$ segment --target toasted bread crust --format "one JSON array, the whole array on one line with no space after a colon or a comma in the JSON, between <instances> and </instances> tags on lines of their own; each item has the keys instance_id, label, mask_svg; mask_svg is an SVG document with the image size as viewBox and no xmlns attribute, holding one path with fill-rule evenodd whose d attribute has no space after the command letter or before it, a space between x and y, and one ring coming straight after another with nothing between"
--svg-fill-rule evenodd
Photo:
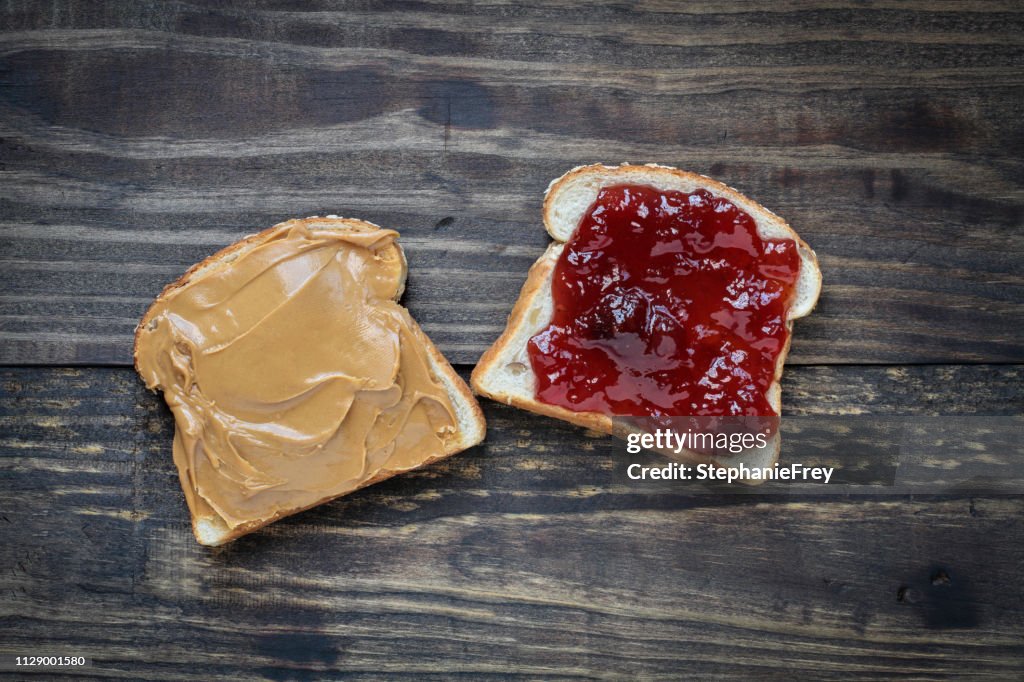
<instances>
[{"instance_id":1,"label":"toasted bread crust","mask_svg":"<svg viewBox=\"0 0 1024 682\"><path fill-rule=\"evenodd\" d=\"M526 318L533 308L533 301L541 292L558 259L548 251L531 266L526 281L508 318L506 328L492 346L482 355L472 373L470 383L477 394L535 413L563 420L600 433L611 434L613 427L612 419L603 414L591 412L576 412L560 407L533 400L525 400L517 396L490 391L483 382L483 378L499 361L511 342L516 330L526 323Z\"/></svg>"},{"instance_id":2,"label":"toasted bread crust","mask_svg":"<svg viewBox=\"0 0 1024 682\"><path fill-rule=\"evenodd\" d=\"M813 292L812 304L802 311L791 311L786 323L789 334L777 361L772 382L767 390L768 398L776 412L781 414L780 382L786 357L791 344L793 320L809 313L820 294L821 278L817 258L813 251L786 222L769 210L719 181L694 173L656 164L610 166L595 164L574 168L551 182L546 191L542 209L545 227L556 243L564 242L555 228L556 219L554 213L560 192L572 182L588 175L634 175L638 173L672 176L707 189L731 201L752 215L759 223L769 221L775 227L786 232L797 244L802 256L802 263L812 266L816 288ZM557 262L558 255L549 248L531 268L503 332L491 347L483 353L471 377L471 385L477 394L535 413L560 419L598 432L612 434L614 427L613 420L606 415L594 412L576 412L541 402L534 397L512 395L487 385L487 377L508 354L514 350L510 346L518 330L524 326ZM695 462L714 461L698 453L688 452L685 457ZM776 439L773 461L778 458L778 439Z\"/></svg>"},{"instance_id":3,"label":"toasted bread crust","mask_svg":"<svg viewBox=\"0 0 1024 682\"><path fill-rule=\"evenodd\" d=\"M200 543L209 546L219 546L252 532L283 518L323 504L399 474L418 469L447 458L481 442L486 435L486 423L482 410L469 387L455 371L414 319L410 317L412 331L423 344L431 362L431 370L444 384L449 391L453 402L468 408L469 417L466 423L474 429L460 429L458 440L453 440L451 449L410 469L399 471L382 471L353 490L337 495L328 496L300 509L282 511L267 519L245 523L232 529L227 527L217 516L198 516L192 513L192 524L194 535ZM234 258L267 241L280 227L302 224L337 230L366 231L380 229L378 225L362 220L330 216L325 218L315 217L289 220L247 237L224 248L189 268L181 277L164 287L136 327L133 346L133 358L137 370L141 331L154 315L159 303L173 292L189 284L194 278L223 267L229 267ZM403 267L400 285L394 299L397 303L403 293L408 272L406 257L400 245L395 241L393 245L401 259ZM201 521L222 525L226 531L213 540L204 537L200 530ZM475 436L470 435L471 430L477 432Z\"/></svg>"}]
</instances>

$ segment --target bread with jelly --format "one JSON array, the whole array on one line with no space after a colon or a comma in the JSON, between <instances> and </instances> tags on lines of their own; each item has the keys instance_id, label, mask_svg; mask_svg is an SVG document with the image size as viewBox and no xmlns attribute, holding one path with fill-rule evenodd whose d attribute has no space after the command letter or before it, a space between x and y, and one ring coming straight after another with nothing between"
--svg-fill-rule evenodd
<instances>
[{"instance_id":1,"label":"bread with jelly","mask_svg":"<svg viewBox=\"0 0 1024 682\"><path fill-rule=\"evenodd\" d=\"M795 274L778 339L777 355L764 383L763 395L735 414L754 414L757 404L778 416L782 410L779 380L792 334L793 320L808 314L816 303L821 287L821 275L815 254L790 226L775 214L730 187L711 178L661 165L625 165L619 166L592 165L575 168L550 183L543 207L544 224L554 241L530 269L518 299L508 319L508 326L496 342L481 356L470 382L476 392L506 404L604 433L611 433L616 412L605 405L603 410L573 409L589 403L559 404L558 400L540 398L538 390L551 388L550 381L537 375L538 339L551 326L555 312L553 282L560 259L584 220L596 220L589 212L602 210L598 200L617 187L638 187L668 196L674 201L710 202L737 215L747 214L756 224L756 236L768 244L792 245ZM771 465L778 457L778 440L776 436L765 450L747 453L728 460L755 466ZM613 301L634 291L621 283L603 283ZM688 461L726 463L722 458L689 453L682 458ZM694 401L692 414L713 415L716 407ZM603 255L593 252L572 254L580 271L579 258ZM561 340L576 348L587 348L577 339L565 338ZM643 219L632 224L643 238ZM681 291L676 294L698 298L702 293ZM715 267L706 259L693 267ZM565 347L550 347L548 353L565 352ZM599 382L601 374L597 370L590 381ZM674 338L694 338L689 331ZM561 282L562 292L574 284ZM562 376L560 381L571 381L576 378ZM636 385L643 386L639 371ZM671 374L674 366L670 362L666 367ZM759 339L747 339L757 347ZM692 259L693 253L679 257ZM724 250L725 255L739 252Z\"/></svg>"}]
</instances>

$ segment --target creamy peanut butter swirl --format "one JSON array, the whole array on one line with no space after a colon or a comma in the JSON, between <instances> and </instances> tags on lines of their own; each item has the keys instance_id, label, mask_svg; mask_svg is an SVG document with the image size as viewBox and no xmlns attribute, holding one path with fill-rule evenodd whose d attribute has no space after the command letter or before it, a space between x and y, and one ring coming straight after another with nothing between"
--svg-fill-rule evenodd
<instances>
[{"instance_id":1,"label":"creamy peanut butter swirl","mask_svg":"<svg viewBox=\"0 0 1024 682\"><path fill-rule=\"evenodd\" d=\"M431 370L422 332L396 300L404 283L405 262L393 231L367 226L334 230L312 220L280 224L252 249L241 249L233 260L200 268L185 285L168 291L157 300L139 331L136 365L148 388L160 388L177 421L172 454L193 516L218 515L229 528L265 521L356 489L388 472L405 471L443 454L458 424L448 395Z\"/></svg>"}]
</instances>

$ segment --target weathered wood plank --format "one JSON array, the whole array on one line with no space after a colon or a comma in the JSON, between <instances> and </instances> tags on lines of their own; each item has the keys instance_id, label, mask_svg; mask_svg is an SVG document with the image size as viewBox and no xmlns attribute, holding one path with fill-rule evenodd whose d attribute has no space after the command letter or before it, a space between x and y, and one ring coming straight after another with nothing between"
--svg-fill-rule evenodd
<instances>
[{"instance_id":1,"label":"weathered wood plank","mask_svg":"<svg viewBox=\"0 0 1024 682\"><path fill-rule=\"evenodd\" d=\"M0 363L128 364L131 330L152 297L189 265L244 234L290 217L329 213L356 215L402 230L412 264L407 303L452 361L471 363L498 334L528 267L547 241L538 225L541 194L548 181L578 162L628 160L672 163L722 178L783 215L819 251L827 283L818 312L799 324L791 358L793 364L1024 361L1023 137L1016 120L1024 83L1024 16L1013 3L932 6L927 3L871 8L840 2L814 9L787 3L768 11L687 3L687 7L552 6L325 3L315 13L238 6L145 8L128 3L55 3L44 8L14 3L5 6L0 61Z\"/></svg>"},{"instance_id":2,"label":"weathered wood plank","mask_svg":"<svg viewBox=\"0 0 1024 682\"><path fill-rule=\"evenodd\" d=\"M798 327L791 363L1024 362L1024 137L1018 122L1024 83L1024 12L1013 2L808 3L785 0L754 10L745 2L622 4L317 0L298 10L285 3L58 2L7 2L0 10L0 363L126 364L133 325L156 292L191 264L245 234L289 217L329 213L357 215L401 230L412 268L406 302L451 360L470 364L499 332L528 266L547 243L538 225L541 192L551 178L582 161L661 161L725 179L787 218L819 252L827 281L821 306ZM171 416L127 369L1 368L0 373L0 653L81 653L99 664L81 679L302 679L599 678L1018 679L1024 672L1024 606L1017 573L1024 560L1024 503L1018 496L867 497L697 494L682 488L632 488L614 477L623 444L488 402L489 440L465 454L281 522L221 550L205 551L193 542L170 456ZM791 416L1024 414L1018 365L789 367L783 403Z\"/></svg>"},{"instance_id":3,"label":"weathered wood plank","mask_svg":"<svg viewBox=\"0 0 1024 682\"><path fill-rule=\"evenodd\" d=\"M682 672L701 679L760 676L772 679L956 679L971 675L1010 679L1024 671L1024 605L1015 586L1024 556L1024 501L1020 498L847 499L688 495L684 492L639 490L612 483L609 472L622 447L563 424L488 402L489 438L484 445L421 472L403 476L279 523L219 550L203 550L192 540L170 455L171 417L128 369L7 369L0 370L0 520L5 544L0 571L0 653L57 650L89 656L97 662L96 676L183 680L201 668L205 679L307 679L334 673L358 678L442 676L576 678L643 677L677 679ZM785 377L785 401L792 414L1021 414L1020 367L990 366L926 367L795 367Z\"/></svg>"}]
</instances>

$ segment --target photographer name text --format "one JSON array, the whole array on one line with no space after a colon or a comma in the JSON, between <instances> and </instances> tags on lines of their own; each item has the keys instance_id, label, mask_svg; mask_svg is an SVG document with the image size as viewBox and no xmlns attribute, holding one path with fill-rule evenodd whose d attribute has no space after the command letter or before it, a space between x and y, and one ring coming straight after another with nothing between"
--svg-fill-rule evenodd
<instances>
[{"instance_id":1,"label":"photographer name text","mask_svg":"<svg viewBox=\"0 0 1024 682\"><path fill-rule=\"evenodd\" d=\"M817 481L827 484L830 480L834 471L834 467L808 467L798 463L768 467L749 467L742 463L737 466L722 467L709 464L688 465L679 463L672 463L656 466L650 466L634 463L627 466L627 476L633 480L642 480L721 481L729 483L746 480Z\"/></svg>"}]
</instances>

